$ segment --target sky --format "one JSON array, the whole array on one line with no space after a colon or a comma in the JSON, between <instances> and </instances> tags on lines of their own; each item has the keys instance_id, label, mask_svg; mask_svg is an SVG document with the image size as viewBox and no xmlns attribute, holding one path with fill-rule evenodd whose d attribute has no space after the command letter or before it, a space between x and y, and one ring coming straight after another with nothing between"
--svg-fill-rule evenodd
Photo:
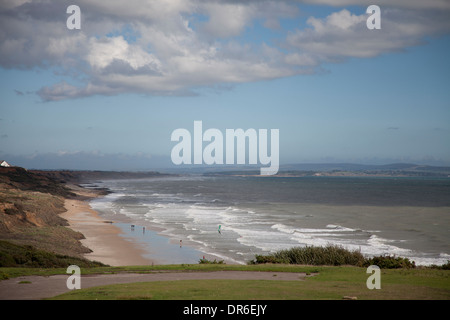
<instances>
[{"instance_id":1,"label":"sky","mask_svg":"<svg viewBox=\"0 0 450 320\"><path fill-rule=\"evenodd\" d=\"M450 166L450 34L450 0L420 0L363 1L351 0L246 0L86 1L7 0L0 2L0 158L15 165L39 169L143 170L172 167L171 151L178 142L171 141L171 133L180 127L194 133L194 121L202 121L203 129L216 128L225 134L227 129L279 129L279 164L306 163L344 163L383 164L402 162ZM369 29L366 21L373 15L365 10L372 4L379 5L381 29ZM66 10L71 4L80 7L80 29L68 29L67 24L75 16Z\"/></svg>"}]
</instances>

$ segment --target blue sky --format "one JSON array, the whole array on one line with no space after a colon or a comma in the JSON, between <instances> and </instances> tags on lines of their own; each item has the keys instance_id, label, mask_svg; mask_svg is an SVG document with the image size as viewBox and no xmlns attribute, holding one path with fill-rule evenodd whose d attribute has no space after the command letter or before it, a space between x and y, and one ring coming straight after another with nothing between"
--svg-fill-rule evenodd
<instances>
[{"instance_id":1,"label":"blue sky","mask_svg":"<svg viewBox=\"0 0 450 320\"><path fill-rule=\"evenodd\" d=\"M382 29L369 31L365 25L367 3L355 1L335 1L333 6L299 1L192 1L172 1L170 7L155 0L147 12L143 2L138 10L127 9L118 1L111 1L108 5L78 0L82 18L81 30L69 30L65 27L67 2L41 3L37 1L7 2L0 7L0 44L0 158L28 167L51 169L150 169L170 166L170 153L175 143L169 140L172 131L178 128L193 130L194 120L202 120L204 129L280 129L280 163L345 162L374 164L398 162L450 165L450 63L447 58L450 46L448 15L450 8L447 2L431 1L426 8L418 2L380 2ZM58 19L46 12L60 12Z\"/></svg>"}]
</instances>

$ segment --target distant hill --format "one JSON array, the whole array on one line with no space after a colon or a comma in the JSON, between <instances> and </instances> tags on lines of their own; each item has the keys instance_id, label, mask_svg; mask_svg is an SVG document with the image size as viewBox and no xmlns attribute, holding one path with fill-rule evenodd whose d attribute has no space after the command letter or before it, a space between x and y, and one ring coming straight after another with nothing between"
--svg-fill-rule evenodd
<instances>
[{"instance_id":1,"label":"distant hill","mask_svg":"<svg viewBox=\"0 0 450 320\"><path fill-rule=\"evenodd\" d=\"M306 164L295 164L281 165L276 176L311 176L315 175L330 176L403 176L426 177L446 177L450 176L450 167L421 165L406 163L397 163L382 165L371 165L347 163L310 163ZM199 168L194 172L209 175L259 175L259 168L255 166L229 167L212 167L206 168Z\"/></svg>"},{"instance_id":2,"label":"distant hill","mask_svg":"<svg viewBox=\"0 0 450 320\"><path fill-rule=\"evenodd\" d=\"M343 163L339 163L327 164L329 163L317 164L312 163L310 164L292 164L284 165L280 167L280 171L296 170L303 171L331 171L335 170L346 171L415 171L442 172L446 172L450 173L450 167L439 167L435 166L421 165L406 163L397 163L381 165L367 165L363 164Z\"/></svg>"}]
</instances>

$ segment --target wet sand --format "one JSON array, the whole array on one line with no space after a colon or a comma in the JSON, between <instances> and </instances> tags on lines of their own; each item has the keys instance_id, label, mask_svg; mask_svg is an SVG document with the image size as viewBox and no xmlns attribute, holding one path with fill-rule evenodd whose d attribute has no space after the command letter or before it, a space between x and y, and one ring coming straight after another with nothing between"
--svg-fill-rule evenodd
<instances>
[{"instance_id":1,"label":"wet sand","mask_svg":"<svg viewBox=\"0 0 450 320\"><path fill-rule=\"evenodd\" d=\"M85 258L101 262L113 266L158 264L158 262L145 257L146 251L137 243L128 240L121 236L122 230L110 222L103 220L96 211L92 209L87 201L65 199L65 206L67 211L59 215L68 221L70 228L83 234L86 238L81 240L82 244L92 250L92 252L84 255Z\"/></svg>"}]
</instances>

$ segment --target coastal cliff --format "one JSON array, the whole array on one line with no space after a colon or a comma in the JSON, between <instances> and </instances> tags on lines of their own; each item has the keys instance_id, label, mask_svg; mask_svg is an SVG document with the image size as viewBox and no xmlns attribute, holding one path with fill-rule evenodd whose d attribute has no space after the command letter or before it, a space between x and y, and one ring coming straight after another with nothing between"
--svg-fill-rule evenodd
<instances>
[{"instance_id":1,"label":"coastal cliff","mask_svg":"<svg viewBox=\"0 0 450 320\"><path fill-rule=\"evenodd\" d=\"M65 199L79 197L67 186L63 180L58 180L41 173L29 171L23 168L17 167L2 168L0 170L0 266L35 266L40 264L43 256L52 257L52 265L58 266L56 256L82 258L83 254L90 252L88 248L84 247L79 240L84 239L83 235L70 229L66 220L58 216L65 211Z\"/></svg>"}]
</instances>

